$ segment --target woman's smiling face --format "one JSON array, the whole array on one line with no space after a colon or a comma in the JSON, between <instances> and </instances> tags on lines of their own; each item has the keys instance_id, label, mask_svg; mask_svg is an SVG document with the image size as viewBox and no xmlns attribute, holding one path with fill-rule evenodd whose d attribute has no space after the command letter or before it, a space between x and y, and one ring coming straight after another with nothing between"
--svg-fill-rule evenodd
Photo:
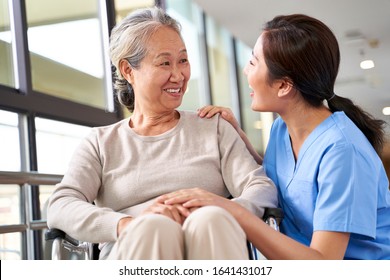
<instances>
[{"instance_id":1,"label":"woman's smiling face","mask_svg":"<svg viewBox=\"0 0 390 280\"><path fill-rule=\"evenodd\" d=\"M175 109L181 105L183 96L187 88L188 81L190 78L190 65L188 59L187 51L184 42L178 33L173 29L166 27L162 27L155 32L148 41L147 46L147 52L146 56L142 61L139 69L132 69L131 83L134 89L135 97L135 108L147 110L152 110L156 112L166 111Z\"/></svg>"},{"instance_id":2,"label":"woman's smiling face","mask_svg":"<svg viewBox=\"0 0 390 280\"><path fill-rule=\"evenodd\" d=\"M254 47L252 52L252 56L250 60L244 69L244 73L247 77L248 82L249 86L252 90L250 94L252 101L251 108L255 111L262 111L260 112L269 111L277 111L275 107L277 103L277 95L279 87L279 84L275 82L270 83L268 79L268 68L264 60L262 34L259 37Z\"/></svg>"}]
</instances>

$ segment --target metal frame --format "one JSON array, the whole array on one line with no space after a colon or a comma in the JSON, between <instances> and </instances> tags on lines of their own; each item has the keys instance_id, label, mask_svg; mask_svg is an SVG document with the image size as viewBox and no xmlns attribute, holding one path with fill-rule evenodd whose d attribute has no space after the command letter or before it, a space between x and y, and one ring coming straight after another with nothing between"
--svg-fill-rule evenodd
<instances>
[{"instance_id":1,"label":"metal frame","mask_svg":"<svg viewBox=\"0 0 390 280\"><path fill-rule=\"evenodd\" d=\"M19 232L23 234L22 241L22 259L42 259L41 244L36 241L37 239L42 240L38 232L37 231L47 228L46 220L36 219L37 214L32 213L33 205L39 203L39 200L33 200L31 194L31 190L38 190L39 185L54 185L62 180L62 175L46 174L35 172L8 172L0 171L0 186L12 184L19 185L21 189L20 195L21 197L20 214L22 218L22 224L0 225L0 234L13 233ZM38 206L38 212L39 210L39 204ZM40 218L40 212L38 216Z\"/></svg>"}]
</instances>

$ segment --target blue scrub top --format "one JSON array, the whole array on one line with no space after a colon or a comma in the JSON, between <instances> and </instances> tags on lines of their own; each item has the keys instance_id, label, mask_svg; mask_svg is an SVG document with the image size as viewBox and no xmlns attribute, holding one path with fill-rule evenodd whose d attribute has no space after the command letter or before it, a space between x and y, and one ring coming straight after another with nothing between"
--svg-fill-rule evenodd
<instances>
[{"instance_id":1,"label":"blue scrub top","mask_svg":"<svg viewBox=\"0 0 390 280\"><path fill-rule=\"evenodd\" d=\"M271 134L263 162L266 173L275 183L279 192L280 207L284 210L285 217L281 225L281 231L292 238L308 246L310 245L313 231L334 231L351 233L350 241L345 254L345 259L390 259L390 199L389 182L381 160L367 139L351 120L342 112L335 112L320 124L308 137L302 146L296 161L295 161L287 128L285 122L280 118L276 119L271 130Z\"/></svg>"}]
</instances>

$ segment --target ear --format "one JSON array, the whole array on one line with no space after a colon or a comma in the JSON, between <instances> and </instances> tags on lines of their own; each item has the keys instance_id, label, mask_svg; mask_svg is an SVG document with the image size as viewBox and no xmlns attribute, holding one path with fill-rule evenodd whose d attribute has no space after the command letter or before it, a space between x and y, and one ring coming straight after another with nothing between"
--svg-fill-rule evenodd
<instances>
[{"instance_id":1,"label":"ear","mask_svg":"<svg viewBox=\"0 0 390 280\"><path fill-rule=\"evenodd\" d=\"M119 63L119 69L123 77L131 84L134 77L133 76L133 69L130 64L126 59L122 59Z\"/></svg>"},{"instance_id":2,"label":"ear","mask_svg":"<svg viewBox=\"0 0 390 280\"><path fill-rule=\"evenodd\" d=\"M291 95L295 92L294 90L293 83L288 79L284 79L277 82L278 84L278 97L283 98Z\"/></svg>"}]
</instances>

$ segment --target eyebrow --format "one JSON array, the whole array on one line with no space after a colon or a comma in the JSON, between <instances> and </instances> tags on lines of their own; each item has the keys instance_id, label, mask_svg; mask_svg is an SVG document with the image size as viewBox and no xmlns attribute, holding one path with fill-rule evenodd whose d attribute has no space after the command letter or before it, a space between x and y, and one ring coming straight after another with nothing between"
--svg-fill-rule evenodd
<instances>
[{"instance_id":1,"label":"eyebrow","mask_svg":"<svg viewBox=\"0 0 390 280\"><path fill-rule=\"evenodd\" d=\"M255 55L253 49L252 51L252 55L257 61L258 59L259 58Z\"/></svg>"},{"instance_id":2,"label":"eyebrow","mask_svg":"<svg viewBox=\"0 0 390 280\"><path fill-rule=\"evenodd\" d=\"M171 54L167 52L165 52L158 54L156 57L156 58L168 56L171 56ZM183 49L179 52L182 53L187 53L187 49Z\"/></svg>"}]
</instances>

